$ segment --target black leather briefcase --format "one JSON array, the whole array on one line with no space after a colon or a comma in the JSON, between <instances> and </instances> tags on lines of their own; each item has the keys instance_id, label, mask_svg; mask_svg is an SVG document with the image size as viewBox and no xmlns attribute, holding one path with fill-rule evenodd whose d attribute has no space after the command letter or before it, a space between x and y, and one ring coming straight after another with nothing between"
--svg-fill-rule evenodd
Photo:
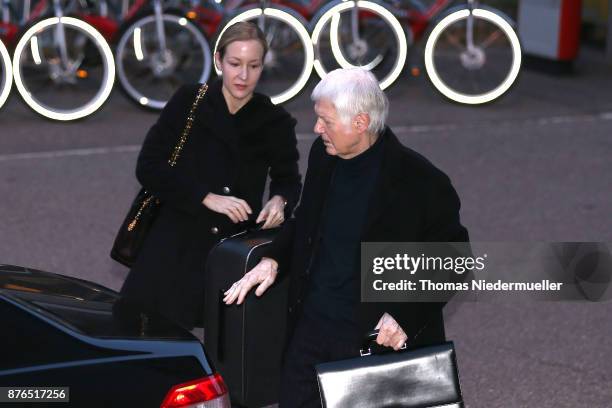
<instances>
[{"instance_id":1,"label":"black leather briefcase","mask_svg":"<svg viewBox=\"0 0 612 408\"><path fill-rule=\"evenodd\" d=\"M320 364L316 366L317 376L322 402L324 408L448 408L462 408L463 406L453 342L448 342L444 344L381 354L372 354L369 348L361 349L362 357ZM370 340L376 338L376 332L372 332L368 335Z\"/></svg>"},{"instance_id":2,"label":"black leather briefcase","mask_svg":"<svg viewBox=\"0 0 612 408\"><path fill-rule=\"evenodd\" d=\"M206 351L214 366L222 375L229 389L230 397L234 406L250 407L260 407L272 404L277 402L280 379L281 359L286 333L286 319L288 279L277 281L259 298L251 291L242 306L233 305L227 306L222 302L223 292L259 262L262 252L276 234L276 230L258 230L239 234L224 240L211 250L207 258L204 321L204 338Z\"/></svg>"}]
</instances>

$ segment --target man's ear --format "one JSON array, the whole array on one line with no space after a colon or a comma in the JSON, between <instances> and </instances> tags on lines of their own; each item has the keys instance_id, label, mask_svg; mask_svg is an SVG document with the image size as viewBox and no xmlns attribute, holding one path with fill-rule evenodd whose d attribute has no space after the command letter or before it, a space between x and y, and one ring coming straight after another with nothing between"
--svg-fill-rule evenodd
<instances>
[{"instance_id":1,"label":"man's ear","mask_svg":"<svg viewBox=\"0 0 612 408\"><path fill-rule=\"evenodd\" d=\"M360 113L355 116L353 120L353 124L358 131L358 132L362 133L367 131L370 123L370 119L369 114L365 113Z\"/></svg>"}]
</instances>

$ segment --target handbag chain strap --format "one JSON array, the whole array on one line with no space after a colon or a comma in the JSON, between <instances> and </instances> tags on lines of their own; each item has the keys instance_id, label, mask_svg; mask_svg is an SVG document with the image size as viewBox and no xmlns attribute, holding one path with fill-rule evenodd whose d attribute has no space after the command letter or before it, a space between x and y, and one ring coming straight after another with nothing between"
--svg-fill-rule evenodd
<instances>
[{"instance_id":1,"label":"handbag chain strap","mask_svg":"<svg viewBox=\"0 0 612 408\"><path fill-rule=\"evenodd\" d=\"M194 121L194 113L198 106L200 101L206 93L208 89L208 85L203 83L200 87L194 101L188 114L186 123L181 135L180 139L175 147L173 152L168 161L168 163L171 167L175 166L182 150L186 142Z\"/></svg>"},{"instance_id":2,"label":"handbag chain strap","mask_svg":"<svg viewBox=\"0 0 612 408\"><path fill-rule=\"evenodd\" d=\"M138 211L134 217L134 218L128 225L127 230L131 232L136 226L140 218L142 213L144 210L154 198L154 196L150 195L144 200L143 201Z\"/></svg>"},{"instance_id":3,"label":"handbag chain strap","mask_svg":"<svg viewBox=\"0 0 612 408\"><path fill-rule=\"evenodd\" d=\"M203 83L200 87L189 112L185 126L182 132L181 136L170 157L168 163L171 167L175 166L193 125L194 119L194 113L198 106L200 101L206 93L208 89L208 85ZM133 231L141 217L142 214L145 209L155 198L152 194L143 201L134 218L127 226L128 231Z\"/></svg>"}]
</instances>

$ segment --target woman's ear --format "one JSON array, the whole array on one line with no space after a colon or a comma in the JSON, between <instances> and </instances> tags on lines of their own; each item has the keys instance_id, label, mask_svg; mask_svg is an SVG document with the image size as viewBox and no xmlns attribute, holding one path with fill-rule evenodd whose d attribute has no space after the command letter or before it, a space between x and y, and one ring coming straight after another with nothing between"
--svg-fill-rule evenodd
<instances>
[{"instance_id":1,"label":"woman's ear","mask_svg":"<svg viewBox=\"0 0 612 408\"><path fill-rule=\"evenodd\" d=\"M214 56L214 62L216 69L222 72L222 70L221 57L220 52L217 51Z\"/></svg>"}]
</instances>

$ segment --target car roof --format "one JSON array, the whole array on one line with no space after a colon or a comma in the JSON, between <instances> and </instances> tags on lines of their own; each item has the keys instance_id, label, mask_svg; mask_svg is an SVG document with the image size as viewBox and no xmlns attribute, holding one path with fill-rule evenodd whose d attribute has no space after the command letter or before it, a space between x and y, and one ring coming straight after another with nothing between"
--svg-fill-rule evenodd
<instances>
[{"instance_id":1,"label":"car roof","mask_svg":"<svg viewBox=\"0 0 612 408\"><path fill-rule=\"evenodd\" d=\"M24 267L11 265L0 265L0 289L12 290L18 293L44 294L53 296L85 300L113 303L118 297L117 293L103 286L81 279Z\"/></svg>"},{"instance_id":2,"label":"car roof","mask_svg":"<svg viewBox=\"0 0 612 408\"><path fill-rule=\"evenodd\" d=\"M102 338L194 340L194 336L186 330L158 315L143 314L123 316L112 309L119 298L119 294L110 289L92 282L77 278L14 265L0 265L0 297L5 296L27 311L66 329L88 336Z\"/></svg>"}]
</instances>

